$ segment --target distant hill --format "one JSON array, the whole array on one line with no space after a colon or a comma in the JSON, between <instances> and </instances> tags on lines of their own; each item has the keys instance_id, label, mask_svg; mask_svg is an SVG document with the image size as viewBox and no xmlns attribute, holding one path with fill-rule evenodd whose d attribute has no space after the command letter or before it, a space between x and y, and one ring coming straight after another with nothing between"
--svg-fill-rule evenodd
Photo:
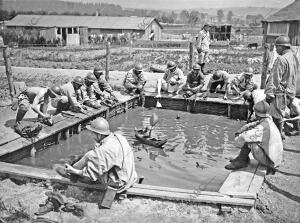
<instances>
[{"instance_id":1,"label":"distant hill","mask_svg":"<svg viewBox=\"0 0 300 223\"><path fill-rule=\"evenodd\" d=\"M54 0L0 0L1 10L13 11L12 10L20 12L37 11L42 11L47 12L53 14L69 13L73 13L77 12L81 14L91 14L96 13L97 10L100 15L107 15L116 16L123 15L123 10L121 6L113 4L105 3L79 3L66 1Z\"/></svg>"},{"instance_id":2,"label":"distant hill","mask_svg":"<svg viewBox=\"0 0 300 223\"><path fill-rule=\"evenodd\" d=\"M235 7L233 8L222 8L223 11L226 16L229 11L232 11L234 15L246 17L246 15L256 15L260 14L266 17L275 12L279 10L278 8L274 8L258 7ZM201 12L202 13L207 13L210 15L217 15L217 11L220 9L212 8L196 8L191 10L196 10Z\"/></svg>"}]
</instances>

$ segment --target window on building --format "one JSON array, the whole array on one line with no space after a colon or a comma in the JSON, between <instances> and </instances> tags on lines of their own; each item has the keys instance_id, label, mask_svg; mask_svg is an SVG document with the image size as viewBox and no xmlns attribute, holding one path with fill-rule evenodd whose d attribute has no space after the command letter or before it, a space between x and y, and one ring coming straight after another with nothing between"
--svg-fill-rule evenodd
<instances>
[{"instance_id":1,"label":"window on building","mask_svg":"<svg viewBox=\"0 0 300 223\"><path fill-rule=\"evenodd\" d=\"M57 34L60 35L61 35L61 28L57 28Z\"/></svg>"},{"instance_id":2,"label":"window on building","mask_svg":"<svg viewBox=\"0 0 300 223\"><path fill-rule=\"evenodd\" d=\"M268 26L268 35L288 35L289 28L289 24L287 23L269 23Z\"/></svg>"},{"instance_id":3,"label":"window on building","mask_svg":"<svg viewBox=\"0 0 300 223\"><path fill-rule=\"evenodd\" d=\"M72 28L68 28L67 31L68 29L68 34L72 34Z\"/></svg>"},{"instance_id":4,"label":"window on building","mask_svg":"<svg viewBox=\"0 0 300 223\"><path fill-rule=\"evenodd\" d=\"M77 34L78 33L78 29L75 27L73 31L74 35L76 33Z\"/></svg>"}]
</instances>

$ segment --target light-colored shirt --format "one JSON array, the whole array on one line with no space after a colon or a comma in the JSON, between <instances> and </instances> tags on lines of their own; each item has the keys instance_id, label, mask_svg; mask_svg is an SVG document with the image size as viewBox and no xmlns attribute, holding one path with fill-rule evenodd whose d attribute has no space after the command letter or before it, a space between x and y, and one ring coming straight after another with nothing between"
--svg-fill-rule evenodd
<instances>
[{"instance_id":1,"label":"light-colored shirt","mask_svg":"<svg viewBox=\"0 0 300 223\"><path fill-rule=\"evenodd\" d=\"M276 61L269 77L269 80L267 81L265 93L268 95L273 96L277 94L285 93L289 94L292 98L294 98L296 93L297 73L299 72L299 62L298 60L292 51L292 50L289 49L285 51L283 55L279 55Z\"/></svg>"},{"instance_id":2,"label":"light-colored shirt","mask_svg":"<svg viewBox=\"0 0 300 223\"><path fill-rule=\"evenodd\" d=\"M245 78L246 74L243 73L240 77L235 77L232 83L236 85L236 87L238 87L241 91L250 90L248 91L253 91L253 89L255 85L253 78L254 77L249 78Z\"/></svg>"},{"instance_id":3,"label":"light-colored shirt","mask_svg":"<svg viewBox=\"0 0 300 223\"><path fill-rule=\"evenodd\" d=\"M132 148L125 137L117 133L112 133L108 136L102 140L101 144L96 144L93 150L88 152L88 159L87 166L83 170L83 175L87 176L95 181L102 177L106 174L114 167L118 179L126 183L124 190L128 189L128 188L134 184L137 179L137 174L135 169L134 154ZM108 176L111 180L116 181L115 176L110 175Z\"/></svg>"},{"instance_id":4,"label":"light-colored shirt","mask_svg":"<svg viewBox=\"0 0 300 223\"><path fill-rule=\"evenodd\" d=\"M210 35L209 31L205 31L203 28L199 33L198 35L197 44L197 48L201 49L202 51L207 52L209 50L210 40Z\"/></svg>"},{"instance_id":5,"label":"light-colored shirt","mask_svg":"<svg viewBox=\"0 0 300 223\"><path fill-rule=\"evenodd\" d=\"M250 123L242 127L242 132L237 138L236 136L236 141L243 143L250 143L257 144L264 152L267 157L274 163L274 167L276 167L280 164L282 160L283 150L283 145L280 133L278 129L272 120L273 119L269 116L262 121L258 121Z\"/></svg>"},{"instance_id":6,"label":"light-colored shirt","mask_svg":"<svg viewBox=\"0 0 300 223\"><path fill-rule=\"evenodd\" d=\"M169 69L166 70L164 75L163 78L167 83L169 83L171 79L172 78L173 78L177 81L179 81L179 84L182 84L184 80L184 75L182 71L182 70L177 67L176 68L172 73Z\"/></svg>"},{"instance_id":7,"label":"light-colored shirt","mask_svg":"<svg viewBox=\"0 0 300 223\"><path fill-rule=\"evenodd\" d=\"M187 76L186 84L191 88L193 88L197 87L201 85L203 86L205 83L205 78L201 72L197 73L196 72L192 70Z\"/></svg>"},{"instance_id":8,"label":"light-colored shirt","mask_svg":"<svg viewBox=\"0 0 300 223\"><path fill-rule=\"evenodd\" d=\"M220 75L221 74L220 78L216 80L214 79L213 78L213 77L210 78L208 86L209 86L213 83L223 81L228 84L230 83L229 74L225 71L219 71Z\"/></svg>"},{"instance_id":9,"label":"light-colored shirt","mask_svg":"<svg viewBox=\"0 0 300 223\"><path fill-rule=\"evenodd\" d=\"M256 104L261 101L265 100L266 96L264 92L264 89L257 89L253 91L252 94L253 99L254 103L255 104Z\"/></svg>"},{"instance_id":10,"label":"light-colored shirt","mask_svg":"<svg viewBox=\"0 0 300 223\"><path fill-rule=\"evenodd\" d=\"M123 82L123 86L124 84L125 88L134 88L138 86L139 85L144 85L146 81L144 77L144 76L143 72L138 75L137 76L133 69L131 69L126 75L124 80Z\"/></svg>"}]
</instances>

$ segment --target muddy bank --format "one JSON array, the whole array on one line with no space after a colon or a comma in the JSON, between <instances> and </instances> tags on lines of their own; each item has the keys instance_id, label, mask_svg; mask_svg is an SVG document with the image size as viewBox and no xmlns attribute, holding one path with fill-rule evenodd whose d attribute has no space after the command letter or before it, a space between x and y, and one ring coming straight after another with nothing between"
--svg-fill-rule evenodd
<instances>
[{"instance_id":1,"label":"muddy bank","mask_svg":"<svg viewBox=\"0 0 300 223\"><path fill-rule=\"evenodd\" d=\"M97 204L90 201L95 202L96 193L84 192L75 188L71 188L67 190L59 190L63 195L65 202L69 203L76 204L83 209L83 216L79 217L75 216L70 213L63 212L50 212L42 217L53 220L57 222L70 222L75 223L84 222L88 223L95 222L121 222L125 223L138 222L171 222L175 223L184 222L258 222L264 222L254 209L249 212L242 208L237 208L233 209L231 214L225 216L219 213L219 208L216 206L200 205L189 203L175 202L138 198L130 198L120 201L114 201L111 209L107 210L103 209L99 210ZM30 183L21 185L17 185L13 182L9 180L2 180L0 186L0 219L6 222L30 222L37 217L33 214L38 210L38 205L46 199L45 192L53 189L44 184L34 184ZM75 195L75 198L69 197Z\"/></svg>"}]
</instances>

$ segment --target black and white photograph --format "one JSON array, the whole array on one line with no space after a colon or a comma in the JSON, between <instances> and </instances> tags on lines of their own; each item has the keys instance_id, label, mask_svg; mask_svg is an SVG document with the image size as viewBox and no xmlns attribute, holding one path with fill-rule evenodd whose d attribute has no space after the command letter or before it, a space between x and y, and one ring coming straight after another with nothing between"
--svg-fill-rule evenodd
<instances>
[{"instance_id":1,"label":"black and white photograph","mask_svg":"<svg viewBox=\"0 0 300 223\"><path fill-rule=\"evenodd\" d=\"M11 0L0 0L0 223L205 223L253 223L300 223L300 0Z\"/></svg>"}]
</instances>

